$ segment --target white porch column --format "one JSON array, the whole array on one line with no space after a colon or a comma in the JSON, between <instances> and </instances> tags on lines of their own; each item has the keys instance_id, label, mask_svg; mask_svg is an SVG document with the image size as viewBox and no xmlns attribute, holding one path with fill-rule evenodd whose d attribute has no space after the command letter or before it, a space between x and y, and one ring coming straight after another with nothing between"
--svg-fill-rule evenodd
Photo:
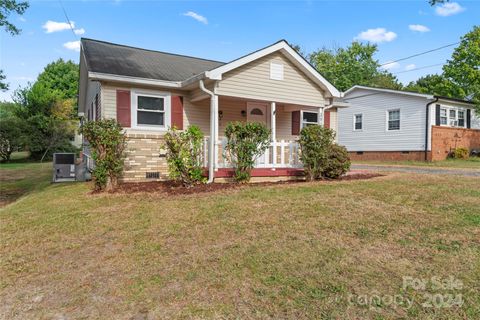
<instances>
[{"instance_id":1,"label":"white porch column","mask_svg":"<svg viewBox=\"0 0 480 320\"><path fill-rule=\"evenodd\" d=\"M221 142L219 140L219 110L218 95L214 95L215 104L214 102L215 108L214 126L215 130L214 138L215 143L214 156L214 171L218 171L219 148Z\"/></svg>"},{"instance_id":2,"label":"white porch column","mask_svg":"<svg viewBox=\"0 0 480 320\"><path fill-rule=\"evenodd\" d=\"M319 125L323 126L324 124L324 109L323 107L319 107L318 110L318 118L317 120Z\"/></svg>"},{"instance_id":3,"label":"white porch column","mask_svg":"<svg viewBox=\"0 0 480 320\"><path fill-rule=\"evenodd\" d=\"M275 170L277 159L276 137L276 104L275 102L271 102L271 109L270 107L271 113L271 132L272 138L271 136L272 142L272 170Z\"/></svg>"}]
</instances>

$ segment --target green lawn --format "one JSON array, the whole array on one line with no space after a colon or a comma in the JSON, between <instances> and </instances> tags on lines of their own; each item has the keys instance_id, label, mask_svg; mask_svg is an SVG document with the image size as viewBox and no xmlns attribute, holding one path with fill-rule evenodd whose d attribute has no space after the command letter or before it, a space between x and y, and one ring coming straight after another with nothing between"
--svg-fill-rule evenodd
<instances>
[{"instance_id":1,"label":"green lawn","mask_svg":"<svg viewBox=\"0 0 480 320\"><path fill-rule=\"evenodd\" d=\"M362 181L324 182L245 187L206 194L183 196L166 196L162 194L91 194L87 183L49 184L46 174L41 188L34 188L20 200L0 210L0 319L48 319L65 317L75 319L145 318L152 319L254 318L297 319L303 318L358 319L428 318L433 319L479 319L480 313L480 191L478 178L393 173L387 176ZM428 280L435 276L443 280L451 276L464 284L462 289L442 290L427 286L426 290L402 289L402 278L409 277ZM425 294L462 294L463 306L434 308L421 305L429 297ZM414 301L411 307L389 304L387 299L364 306L357 297L397 296ZM24 168L18 168L18 175L24 177Z\"/></svg>"},{"instance_id":2,"label":"green lawn","mask_svg":"<svg viewBox=\"0 0 480 320\"><path fill-rule=\"evenodd\" d=\"M430 162L418 161L355 161L352 163L365 164L385 165L410 166L433 167L438 168L459 168L480 169L480 157L472 157L466 160L456 159L449 159L441 161Z\"/></svg>"}]
</instances>

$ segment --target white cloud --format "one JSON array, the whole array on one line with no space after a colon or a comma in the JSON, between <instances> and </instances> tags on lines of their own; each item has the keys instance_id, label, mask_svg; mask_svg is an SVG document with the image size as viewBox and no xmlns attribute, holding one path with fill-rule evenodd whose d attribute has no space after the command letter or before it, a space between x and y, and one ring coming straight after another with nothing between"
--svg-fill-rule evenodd
<instances>
[{"instance_id":1,"label":"white cloud","mask_svg":"<svg viewBox=\"0 0 480 320\"><path fill-rule=\"evenodd\" d=\"M465 8L460 5L456 2L448 2L443 4L436 7L435 10L436 14L440 16L449 16L457 14L465 10Z\"/></svg>"},{"instance_id":2,"label":"white cloud","mask_svg":"<svg viewBox=\"0 0 480 320\"><path fill-rule=\"evenodd\" d=\"M395 69L400 67L400 64L397 62L388 62L381 67L381 68L385 70Z\"/></svg>"},{"instance_id":3,"label":"white cloud","mask_svg":"<svg viewBox=\"0 0 480 320\"><path fill-rule=\"evenodd\" d=\"M45 31L46 33L50 33L62 31L70 29L70 27L69 23L65 22L57 22L49 20L41 27L46 30ZM75 26L75 24L72 20L71 22L72 28L76 27Z\"/></svg>"},{"instance_id":4,"label":"white cloud","mask_svg":"<svg viewBox=\"0 0 480 320\"><path fill-rule=\"evenodd\" d=\"M391 31L388 31L384 28L377 28L375 29L369 29L366 31L361 32L356 38L356 39L363 40L376 43L387 42L393 41L397 36L397 34Z\"/></svg>"},{"instance_id":5,"label":"white cloud","mask_svg":"<svg viewBox=\"0 0 480 320\"><path fill-rule=\"evenodd\" d=\"M405 68L406 71L408 71L412 70L416 68L416 65L414 64L408 64Z\"/></svg>"},{"instance_id":6,"label":"white cloud","mask_svg":"<svg viewBox=\"0 0 480 320\"><path fill-rule=\"evenodd\" d=\"M22 22L26 22L26 18L25 18L22 16L21 16L17 19Z\"/></svg>"},{"instance_id":7,"label":"white cloud","mask_svg":"<svg viewBox=\"0 0 480 320\"><path fill-rule=\"evenodd\" d=\"M80 41L71 41L63 44L63 46L67 49L76 51L80 51Z\"/></svg>"},{"instance_id":8,"label":"white cloud","mask_svg":"<svg viewBox=\"0 0 480 320\"><path fill-rule=\"evenodd\" d=\"M83 35L85 33L85 29L83 28L78 28L80 29L75 29L74 32L76 35Z\"/></svg>"},{"instance_id":9,"label":"white cloud","mask_svg":"<svg viewBox=\"0 0 480 320\"><path fill-rule=\"evenodd\" d=\"M412 24L408 26L411 31L420 32L429 32L430 30L429 28L423 25L417 24Z\"/></svg>"},{"instance_id":10,"label":"white cloud","mask_svg":"<svg viewBox=\"0 0 480 320\"><path fill-rule=\"evenodd\" d=\"M204 24L208 24L208 22L207 18L203 16L192 11L189 11L185 13L182 15L190 17Z\"/></svg>"}]
</instances>

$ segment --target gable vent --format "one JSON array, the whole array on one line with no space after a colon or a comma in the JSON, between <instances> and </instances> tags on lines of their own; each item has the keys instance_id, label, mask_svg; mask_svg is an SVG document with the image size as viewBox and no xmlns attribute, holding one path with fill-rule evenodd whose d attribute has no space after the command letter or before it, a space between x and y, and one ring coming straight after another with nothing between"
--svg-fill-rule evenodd
<instances>
[{"instance_id":1,"label":"gable vent","mask_svg":"<svg viewBox=\"0 0 480 320\"><path fill-rule=\"evenodd\" d=\"M270 79L275 80L283 80L284 78L284 68L283 64L279 63L271 62L270 65Z\"/></svg>"}]
</instances>

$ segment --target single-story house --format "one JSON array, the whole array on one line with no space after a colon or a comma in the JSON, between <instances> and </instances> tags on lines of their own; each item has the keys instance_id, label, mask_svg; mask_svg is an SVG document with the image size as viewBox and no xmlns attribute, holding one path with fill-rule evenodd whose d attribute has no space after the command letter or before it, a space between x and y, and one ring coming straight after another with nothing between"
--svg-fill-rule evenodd
<instances>
[{"instance_id":1,"label":"single-story house","mask_svg":"<svg viewBox=\"0 0 480 320\"><path fill-rule=\"evenodd\" d=\"M474 104L469 101L418 93L360 86L355 86L343 93L343 101L349 104L349 108L338 109L338 143L345 146L353 160L444 160L454 148L464 147L470 150L480 148L480 118L475 115Z\"/></svg>"},{"instance_id":2,"label":"single-story house","mask_svg":"<svg viewBox=\"0 0 480 320\"><path fill-rule=\"evenodd\" d=\"M255 121L264 123L272 132L271 146L257 161L251 176L298 176L302 170L296 141L301 127L311 124L321 124L337 130L337 109L346 106L339 100L341 93L286 42L282 40L227 63L181 55L143 49L84 38L81 42L80 62L79 113L88 121L107 118L116 119L125 129L127 137L127 152L123 181L160 180L168 178L165 154L161 147L166 130L173 125L182 130L193 124L199 126L205 136L204 147L204 163L211 181L216 178L229 177L233 172L230 164L223 158L225 142L224 133L226 124L231 121ZM89 158L87 147L84 155Z\"/></svg>"}]
</instances>

